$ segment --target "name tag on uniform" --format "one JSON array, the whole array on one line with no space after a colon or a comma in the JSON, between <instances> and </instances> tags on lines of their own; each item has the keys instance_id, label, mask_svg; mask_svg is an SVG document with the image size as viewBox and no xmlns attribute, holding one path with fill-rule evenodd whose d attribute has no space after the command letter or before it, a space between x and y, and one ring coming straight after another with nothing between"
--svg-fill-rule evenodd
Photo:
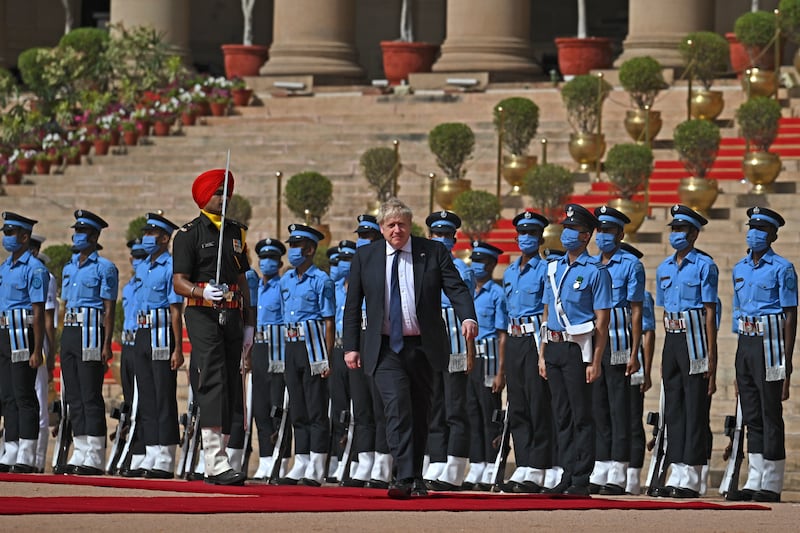
<instances>
[{"instance_id":1,"label":"name tag on uniform","mask_svg":"<svg viewBox=\"0 0 800 533\"><path fill-rule=\"evenodd\" d=\"M200 245L200 248L203 249L215 246L215 243L213 242L207 242L209 243L204 243Z\"/></svg>"},{"instance_id":2,"label":"name tag on uniform","mask_svg":"<svg viewBox=\"0 0 800 533\"><path fill-rule=\"evenodd\" d=\"M233 248L235 253L242 253L243 248L241 239L233 239Z\"/></svg>"}]
</instances>

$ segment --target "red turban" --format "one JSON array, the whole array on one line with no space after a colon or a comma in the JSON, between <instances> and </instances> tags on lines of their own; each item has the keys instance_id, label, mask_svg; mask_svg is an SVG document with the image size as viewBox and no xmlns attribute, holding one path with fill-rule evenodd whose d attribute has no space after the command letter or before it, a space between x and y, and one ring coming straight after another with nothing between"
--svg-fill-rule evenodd
<instances>
[{"instance_id":1,"label":"red turban","mask_svg":"<svg viewBox=\"0 0 800 533\"><path fill-rule=\"evenodd\" d=\"M225 172L225 169L213 169L205 172L198 176L195 180L192 187L192 195L199 208L203 209L208 203L216 191L223 185ZM228 194L233 194L234 186L234 177L232 172L228 171L229 180L228 183Z\"/></svg>"}]
</instances>

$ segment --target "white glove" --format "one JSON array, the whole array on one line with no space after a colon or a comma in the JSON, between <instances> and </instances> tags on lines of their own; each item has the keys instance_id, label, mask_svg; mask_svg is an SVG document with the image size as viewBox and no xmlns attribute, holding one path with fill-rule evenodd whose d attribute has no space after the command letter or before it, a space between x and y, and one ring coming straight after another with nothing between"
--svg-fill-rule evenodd
<instances>
[{"instance_id":1,"label":"white glove","mask_svg":"<svg viewBox=\"0 0 800 533\"><path fill-rule=\"evenodd\" d=\"M243 354L247 354L252 347L254 340L254 326L244 326L243 337L243 344L242 348Z\"/></svg>"},{"instance_id":2,"label":"white glove","mask_svg":"<svg viewBox=\"0 0 800 533\"><path fill-rule=\"evenodd\" d=\"M213 302L218 302L222 300L223 296L223 291L217 286L210 284L206 284L203 289L203 298L208 301Z\"/></svg>"}]
</instances>

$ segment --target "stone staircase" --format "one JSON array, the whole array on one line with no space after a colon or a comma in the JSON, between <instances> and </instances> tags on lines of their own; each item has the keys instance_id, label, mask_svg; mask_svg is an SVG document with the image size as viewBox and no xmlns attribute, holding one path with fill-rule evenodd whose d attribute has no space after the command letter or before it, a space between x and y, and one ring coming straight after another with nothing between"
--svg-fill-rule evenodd
<instances>
[{"instance_id":1,"label":"stone staircase","mask_svg":"<svg viewBox=\"0 0 800 533\"><path fill-rule=\"evenodd\" d=\"M302 170L317 170L330 177L334 185L334 202L323 221L329 224L334 241L351 237L356 217L373 197L358 169L358 159L366 148L390 145L399 139L403 171L399 180L401 198L414 209L419 224L428 213L429 172L438 170L427 146L427 132L439 122L464 121L476 131L476 149L467 174L473 189L495 191L497 143L491 120L492 106L508 96L527 96L540 106L539 138L548 138L548 160L574 167L566 149L570 131L558 91L549 84L492 86L486 93L461 93L421 92L411 95L364 95L350 88L320 92L312 97L274 98L254 80L261 105L236 109L233 117L206 118L203 125L186 127L170 137L151 137L123 155L87 156L81 166L67 166L62 175L26 176L27 185L6 186L0 200L0 210L13 210L39 219L37 231L49 237L46 245L70 241L73 209L84 208L97 212L111 224L101 238L105 255L120 265L122 283L129 275L124 235L130 220L156 208L178 224L189 220L198 214L190 194L192 179L205 169L225 166L225 151L230 147L237 192L250 200L253 210L248 239L251 243L266 236L287 236L286 225L300 221L282 206L280 228L276 227L277 170L283 172L284 180ZM743 199L750 186L739 181L734 158L718 162L721 193L711 213L711 221L697 243L719 264L723 319L719 339L720 362L712 413L712 428L715 436L712 463L715 484L723 468L721 452L727 442L722 430L725 415L734 412L733 365L736 338L730 332L731 268L744 252L745 217ZM661 110L664 124L654 153L665 173L673 172L677 155L669 148L672 129L685 118L686 87L678 85L663 93L654 108ZM664 235L669 200L652 203L651 212L639 232L642 237L636 244L643 252L651 293L655 268L671 251ZM792 398L784 405L787 434L787 490L800 491L800 421L799 388L792 387ZM788 223L776 245L777 251L796 261L800 235L794 230L800 223L796 194L778 193L765 196L767 203L784 215ZM609 145L629 141L622 122L628 97L617 89L605 105L603 127ZM743 98L739 85L719 83L727 104L721 119L725 138L736 138L732 115ZM508 221L527 204L522 199L504 198L503 219L498 225L497 242L513 252L513 232ZM575 197L589 205L600 205L608 193L607 185L586 178L576 185ZM793 190L800 177L797 152L786 152L780 190ZM662 329L658 328L653 381L658 384ZM658 387L647 395L645 410L657 410ZM185 376L181 373L181 410L185 404ZM109 396L119 394L116 387L108 387ZM510 188L504 181L500 189L506 194ZM673 194L666 185L661 194Z\"/></svg>"}]
</instances>

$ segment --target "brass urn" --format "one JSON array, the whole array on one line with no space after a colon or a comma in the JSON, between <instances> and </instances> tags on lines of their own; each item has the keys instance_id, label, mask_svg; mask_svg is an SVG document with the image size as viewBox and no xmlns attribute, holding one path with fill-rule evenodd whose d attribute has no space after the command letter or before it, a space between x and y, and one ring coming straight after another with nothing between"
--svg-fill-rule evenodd
<instances>
[{"instance_id":1,"label":"brass urn","mask_svg":"<svg viewBox=\"0 0 800 533\"><path fill-rule=\"evenodd\" d=\"M751 192L757 194L763 194L770 191L773 183L781 171L781 161L778 154L764 151L755 151L746 153L742 164L744 175L753 186Z\"/></svg>"},{"instance_id":2,"label":"brass urn","mask_svg":"<svg viewBox=\"0 0 800 533\"><path fill-rule=\"evenodd\" d=\"M376 216L378 215L378 212L382 204L381 200L377 199L372 199L374 200L369 200L366 204L366 213Z\"/></svg>"},{"instance_id":3,"label":"brass urn","mask_svg":"<svg viewBox=\"0 0 800 533\"><path fill-rule=\"evenodd\" d=\"M471 181L466 179L457 179L445 177L437 177L435 180L435 199L442 209L451 210L456 197L464 191L470 190L471 186Z\"/></svg>"},{"instance_id":4,"label":"brass urn","mask_svg":"<svg viewBox=\"0 0 800 533\"><path fill-rule=\"evenodd\" d=\"M578 172L589 172L594 171L598 163L602 158L605 152L606 148L605 138L603 134L589 133L574 133L570 135L569 148L570 155L579 165Z\"/></svg>"},{"instance_id":5,"label":"brass urn","mask_svg":"<svg viewBox=\"0 0 800 533\"><path fill-rule=\"evenodd\" d=\"M716 199L719 191L717 181L713 179L694 177L689 177L680 179L678 190L679 199L681 203L702 214L706 214Z\"/></svg>"},{"instance_id":6,"label":"brass urn","mask_svg":"<svg viewBox=\"0 0 800 533\"><path fill-rule=\"evenodd\" d=\"M551 220L550 224L544 228L542 241L540 245L540 253L545 255L545 250L556 250L565 251L560 239L563 229L562 225Z\"/></svg>"},{"instance_id":7,"label":"brass urn","mask_svg":"<svg viewBox=\"0 0 800 533\"><path fill-rule=\"evenodd\" d=\"M631 138L638 144L645 144L647 138L652 146L652 142L659 132L662 126L661 111L649 111L641 109L627 110L624 122L625 128Z\"/></svg>"},{"instance_id":8,"label":"brass urn","mask_svg":"<svg viewBox=\"0 0 800 533\"><path fill-rule=\"evenodd\" d=\"M692 117L697 119L714 120L720 115L724 107L724 103L723 96L721 91L712 91L701 89L696 89L692 91L690 110Z\"/></svg>"},{"instance_id":9,"label":"brass urn","mask_svg":"<svg viewBox=\"0 0 800 533\"><path fill-rule=\"evenodd\" d=\"M608 206L617 210L625 214L629 218L631 222L625 225L624 231L626 235L631 235L635 234L642 224L646 216L648 209L648 203L646 199L642 201L636 201L631 199L619 198L609 200Z\"/></svg>"},{"instance_id":10,"label":"brass urn","mask_svg":"<svg viewBox=\"0 0 800 533\"><path fill-rule=\"evenodd\" d=\"M520 196L520 187L528 171L536 166L538 157L534 156L510 154L503 156L503 161L502 174L504 178L512 187L509 194L512 196Z\"/></svg>"},{"instance_id":11,"label":"brass urn","mask_svg":"<svg viewBox=\"0 0 800 533\"><path fill-rule=\"evenodd\" d=\"M318 245L318 249L325 250L327 249L331 241L332 236L331 235L330 226L327 224L317 224L311 226L323 234L323 239L319 241Z\"/></svg>"},{"instance_id":12,"label":"brass urn","mask_svg":"<svg viewBox=\"0 0 800 533\"><path fill-rule=\"evenodd\" d=\"M743 90L746 92L749 98L757 96L771 97L775 94L778 88L778 78L775 72L756 68L747 69L741 80Z\"/></svg>"}]
</instances>

